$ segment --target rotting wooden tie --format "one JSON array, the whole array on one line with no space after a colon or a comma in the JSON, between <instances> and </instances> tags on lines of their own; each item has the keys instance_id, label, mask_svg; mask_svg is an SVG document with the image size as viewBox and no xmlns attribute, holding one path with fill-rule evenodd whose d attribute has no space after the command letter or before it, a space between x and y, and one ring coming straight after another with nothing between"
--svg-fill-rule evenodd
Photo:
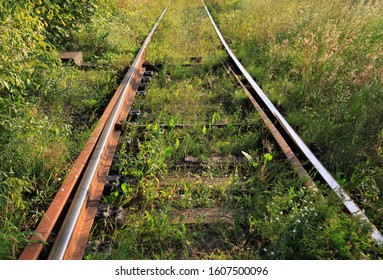
<instances>
[{"instance_id":1,"label":"rotting wooden tie","mask_svg":"<svg viewBox=\"0 0 383 280\"><path fill-rule=\"evenodd\" d=\"M204 224L221 223L226 223L233 224L235 220L235 216L236 212L234 209L214 208L196 208L194 209L176 210L172 219L172 223L179 223L189 224L200 223Z\"/></svg>"},{"instance_id":2,"label":"rotting wooden tie","mask_svg":"<svg viewBox=\"0 0 383 280\"><path fill-rule=\"evenodd\" d=\"M233 178L231 177L219 177L211 178L197 177L193 177L189 176L191 177L167 177L160 181L160 186L177 185L186 185L184 184L193 185L206 185L214 187L224 187L226 188L233 183Z\"/></svg>"}]
</instances>

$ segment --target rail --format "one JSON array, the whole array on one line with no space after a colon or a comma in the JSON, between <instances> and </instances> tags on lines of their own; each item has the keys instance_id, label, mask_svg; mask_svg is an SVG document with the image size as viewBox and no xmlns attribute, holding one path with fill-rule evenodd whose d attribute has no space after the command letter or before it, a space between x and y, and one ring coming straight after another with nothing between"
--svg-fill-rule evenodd
<instances>
[{"instance_id":1,"label":"rail","mask_svg":"<svg viewBox=\"0 0 383 280\"><path fill-rule=\"evenodd\" d=\"M31 240L21 255L19 259L38 259L49 239L54 239L53 245L47 258L51 260L74 259L81 259L86 246L99 200L102 194L105 178L109 170L120 133L120 123L125 121L130 110L144 70L142 66L148 45L159 23L162 19L172 1L170 0L147 36L132 65L128 71L88 141L85 147L43 218ZM305 161L310 162L323 181L327 183L341 200L349 212L370 224L373 230L371 237L379 243L383 244L383 236L363 212L316 157L313 153L280 113L236 57L225 40L203 0L201 0L215 30L231 61L231 65L226 66L227 71L232 73L243 88L290 162L294 170L305 180L306 185L315 188L315 184L306 170L299 161L297 154L303 155ZM64 215L65 209L71 200L71 205ZM240 73L235 73L234 69ZM246 80L246 85L242 82ZM240 76L245 78L241 80Z\"/></svg>"},{"instance_id":2,"label":"rail","mask_svg":"<svg viewBox=\"0 0 383 280\"><path fill-rule=\"evenodd\" d=\"M312 165L320 175L322 178L331 188L342 201L346 208L352 215L356 215L371 225L373 230L372 233L372 238L378 242L383 244L383 236L372 222L368 218L365 214L339 184L317 158L300 137L289 124L276 108L263 91L254 80L234 54L227 43L215 22L204 1L205 0L201 0L215 30L227 53L251 86L255 91L257 95L256 98L261 101L263 107L271 113L283 129L285 133L295 145Z\"/></svg>"},{"instance_id":3,"label":"rail","mask_svg":"<svg viewBox=\"0 0 383 280\"><path fill-rule=\"evenodd\" d=\"M84 153L80 155L73 168L76 171L70 172L65 182L70 188L61 187L53 203L46 213L53 213L49 216L45 215L35 234L31 239L32 243L25 248L19 259L37 259L42 251L42 243L47 241L51 236L52 229L56 226L55 224L60 218L57 213L61 212L70 198L72 189L81 176L80 183L74 196L69 209L62 224L48 256L48 260L76 259L80 259L84 250L97 207L98 201L102 193L103 181L107 173L111 163L111 159L110 155L113 154L116 147L119 135L118 129L119 123L124 121L131 108L135 94L138 88L138 83L143 74L142 64L146 53L146 49L159 23L162 19L172 1L170 0L147 36L132 65L129 69L114 96L111 103L113 103L112 108L108 107L98 125L88 141ZM65 192L64 196L60 191ZM83 225L78 226L79 222Z\"/></svg>"}]
</instances>

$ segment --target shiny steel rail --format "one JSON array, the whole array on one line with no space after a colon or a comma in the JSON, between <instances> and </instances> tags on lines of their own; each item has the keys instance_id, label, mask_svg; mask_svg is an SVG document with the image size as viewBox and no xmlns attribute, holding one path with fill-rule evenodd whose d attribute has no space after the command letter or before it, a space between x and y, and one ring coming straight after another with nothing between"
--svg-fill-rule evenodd
<instances>
[{"instance_id":1,"label":"shiny steel rail","mask_svg":"<svg viewBox=\"0 0 383 280\"><path fill-rule=\"evenodd\" d=\"M142 67L147 47L159 23L165 14L172 0L170 0L147 36L132 65L129 69L111 101L87 143L85 149L80 155L73 168L64 182L47 213L38 227L35 235L31 237L31 242L24 250L19 259L38 259L43 248L43 244L51 237L53 229L60 218L61 213L70 199L71 194L79 185L68 210L48 256L49 260L80 259L84 250L97 207L98 201L101 196L105 178L110 166L120 133L118 129L119 123L124 121L130 110L141 78L144 71Z\"/></svg>"},{"instance_id":2,"label":"shiny steel rail","mask_svg":"<svg viewBox=\"0 0 383 280\"><path fill-rule=\"evenodd\" d=\"M257 95L256 97L265 107L265 109L269 111L283 129L285 135L288 135L290 142L294 143L297 148L311 164L322 178L331 188L342 201L346 208L352 215L356 215L371 225L373 230L372 233L372 238L376 240L378 243L383 244L383 236L358 206L333 177L330 173L322 164L294 130L280 113L247 71L236 57L225 40L203 0L201 0L216 32L226 51L235 65L240 71L247 81L255 91Z\"/></svg>"},{"instance_id":3,"label":"shiny steel rail","mask_svg":"<svg viewBox=\"0 0 383 280\"><path fill-rule=\"evenodd\" d=\"M139 67L153 34L171 2L171 0L165 8L145 40L133 63L125 77L126 83L122 91L122 93L106 124L91 158L87 169L80 184L79 189L65 219L58 237L52 249L48 259L57 260L63 259L75 227L75 225L80 216L82 207L86 201L86 197L93 179L96 175L97 167L101 159L103 152L106 148L107 141L114 128L125 97L137 67Z\"/></svg>"}]
</instances>

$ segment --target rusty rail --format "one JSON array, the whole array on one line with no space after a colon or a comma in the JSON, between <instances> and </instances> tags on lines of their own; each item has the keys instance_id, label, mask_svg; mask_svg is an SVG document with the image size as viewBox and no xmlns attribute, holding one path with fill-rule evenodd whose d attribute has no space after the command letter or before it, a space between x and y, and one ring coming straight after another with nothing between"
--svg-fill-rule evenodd
<instances>
[{"instance_id":1,"label":"rusty rail","mask_svg":"<svg viewBox=\"0 0 383 280\"><path fill-rule=\"evenodd\" d=\"M84 149L79 156L70 172L60 188L54 199L36 230L29 243L20 256L19 260L28 260L39 259L46 243L51 238L55 239L47 259L57 260L68 259L81 259L86 246L97 208L110 167L120 134L119 124L126 119L132 106L134 98L144 71L143 64L147 47L157 27L167 10L172 0L170 0L146 38L131 67L128 71L87 142ZM62 224L60 224L65 207L69 203L74 192L76 192L74 196L69 209ZM54 228L61 228L56 238Z\"/></svg>"},{"instance_id":2,"label":"rusty rail","mask_svg":"<svg viewBox=\"0 0 383 280\"><path fill-rule=\"evenodd\" d=\"M140 80L144 72L143 64L147 46L151 39L153 34L172 1L170 0L145 40L131 67L124 78L87 142L84 149L81 153L36 230L29 243L20 256L19 260L39 259L46 248L45 244L54 244L47 259L61 260L66 259L81 259L86 246L97 208L117 144L121 132L119 123L123 122L127 117L132 106ZM261 115L271 132L296 171L305 181L308 186L315 188L314 183L290 147L291 143L312 165L324 180L333 190L343 202L350 213L359 216L373 227L372 237L380 243L383 243L383 236L362 211L352 200L315 156L266 96L235 56L224 39L203 0L201 0L216 31L218 36L230 57L234 67L238 69L247 82L245 86L237 74L235 76L257 110ZM235 74L231 68L227 67L228 72ZM71 201L71 206L65 214L67 206ZM246 85L251 85L251 91L247 90ZM54 242L49 240L54 238Z\"/></svg>"},{"instance_id":3,"label":"rusty rail","mask_svg":"<svg viewBox=\"0 0 383 280\"><path fill-rule=\"evenodd\" d=\"M262 110L268 113L268 118L275 120L276 124L288 142L294 145L296 150L305 157L305 158L313 167L317 171L319 175L331 188L342 201L347 210L353 215L358 216L372 226L372 238L380 244L383 244L383 236L376 227L346 192L333 177L330 173L322 164L280 113L262 90L243 66L232 51L218 28L206 5L203 0L201 0L218 36L230 58L254 92L252 96L262 108Z\"/></svg>"}]
</instances>

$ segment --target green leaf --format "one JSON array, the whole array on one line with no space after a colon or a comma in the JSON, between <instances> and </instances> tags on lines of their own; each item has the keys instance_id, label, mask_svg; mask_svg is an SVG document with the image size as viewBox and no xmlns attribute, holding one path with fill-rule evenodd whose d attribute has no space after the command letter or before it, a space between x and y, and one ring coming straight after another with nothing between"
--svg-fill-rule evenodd
<instances>
[{"instance_id":1,"label":"green leaf","mask_svg":"<svg viewBox=\"0 0 383 280\"><path fill-rule=\"evenodd\" d=\"M174 128L175 126L175 119L172 117L171 117L168 122L168 126L171 128Z\"/></svg>"},{"instance_id":2,"label":"green leaf","mask_svg":"<svg viewBox=\"0 0 383 280\"><path fill-rule=\"evenodd\" d=\"M111 204L115 202L119 196L119 192L117 191L113 192L112 192L109 197L108 196L107 202Z\"/></svg>"},{"instance_id":3,"label":"green leaf","mask_svg":"<svg viewBox=\"0 0 383 280\"><path fill-rule=\"evenodd\" d=\"M121 188L125 194L128 190L128 187L126 183L125 182L121 184Z\"/></svg>"},{"instance_id":4,"label":"green leaf","mask_svg":"<svg viewBox=\"0 0 383 280\"><path fill-rule=\"evenodd\" d=\"M167 147L167 149L166 147L164 151L163 160L164 160L168 159L174 152L174 151L173 147Z\"/></svg>"},{"instance_id":5,"label":"green leaf","mask_svg":"<svg viewBox=\"0 0 383 280\"><path fill-rule=\"evenodd\" d=\"M91 106L95 106L98 102L98 101L94 99L90 99L89 102L91 105Z\"/></svg>"},{"instance_id":6,"label":"green leaf","mask_svg":"<svg viewBox=\"0 0 383 280\"><path fill-rule=\"evenodd\" d=\"M2 81L2 85L8 90L10 89L8 82L4 81Z\"/></svg>"},{"instance_id":7,"label":"green leaf","mask_svg":"<svg viewBox=\"0 0 383 280\"><path fill-rule=\"evenodd\" d=\"M202 134L205 135L207 131L207 129L205 125L204 125L202 130Z\"/></svg>"},{"instance_id":8,"label":"green leaf","mask_svg":"<svg viewBox=\"0 0 383 280\"><path fill-rule=\"evenodd\" d=\"M175 149L178 149L180 145L180 141L177 137L175 145Z\"/></svg>"},{"instance_id":9,"label":"green leaf","mask_svg":"<svg viewBox=\"0 0 383 280\"><path fill-rule=\"evenodd\" d=\"M213 126L216 122L216 120L220 120L221 118L221 116L216 112L215 112L212 117L211 123Z\"/></svg>"},{"instance_id":10,"label":"green leaf","mask_svg":"<svg viewBox=\"0 0 383 280\"><path fill-rule=\"evenodd\" d=\"M266 153L264 156L264 160L267 162L270 162L273 158L271 154L270 153Z\"/></svg>"}]
</instances>

